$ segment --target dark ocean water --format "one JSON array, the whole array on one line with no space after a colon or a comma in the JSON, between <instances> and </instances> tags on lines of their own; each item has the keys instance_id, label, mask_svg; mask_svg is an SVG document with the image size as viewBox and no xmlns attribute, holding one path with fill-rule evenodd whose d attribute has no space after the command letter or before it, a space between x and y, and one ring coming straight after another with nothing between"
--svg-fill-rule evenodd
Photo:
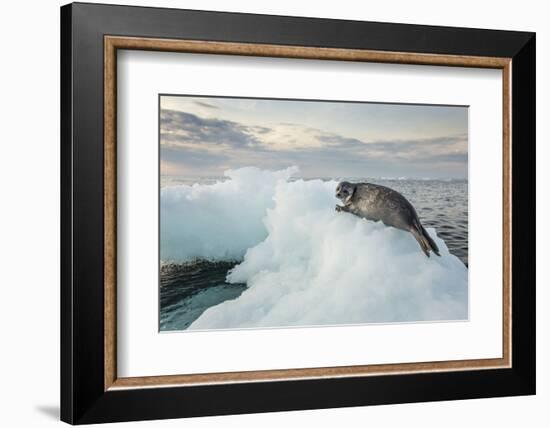
<instances>
[{"instance_id":1,"label":"dark ocean water","mask_svg":"<svg viewBox=\"0 0 550 428\"><path fill-rule=\"evenodd\" d=\"M160 273L160 331L184 330L207 309L228 300L235 299L246 289L246 284L228 284L225 280L228 271L240 261L224 262L214 262L203 259L187 263L162 265ZM446 243L451 253L461 259L464 264L468 266L468 180L422 180L400 179L375 179L361 180L351 177L346 179L350 181L366 181L390 187L402 193L414 206L423 225L435 228L438 234ZM178 180L179 184L187 184L185 180ZM213 178L203 184L216 181ZM164 184L177 184L172 182Z\"/></svg>"},{"instance_id":2,"label":"dark ocean water","mask_svg":"<svg viewBox=\"0 0 550 428\"><path fill-rule=\"evenodd\" d=\"M160 331L184 330L207 309L224 301L237 298L246 288L246 284L230 284L225 281L227 272L239 262L216 262L200 260L182 264L171 264L162 266L160 273Z\"/></svg>"}]
</instances>

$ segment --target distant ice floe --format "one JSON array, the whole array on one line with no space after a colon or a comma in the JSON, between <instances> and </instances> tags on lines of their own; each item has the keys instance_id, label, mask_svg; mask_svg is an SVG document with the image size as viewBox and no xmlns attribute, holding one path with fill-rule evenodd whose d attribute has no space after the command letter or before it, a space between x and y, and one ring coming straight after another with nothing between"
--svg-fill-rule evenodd
<instances>
[{"instance_id":1,"label":"distant ice floe","mask_svg":"<svg viewBox=\"0 0 550 428\"><path fill-rule=\"evenodd\" d=\"M449 251L434 229L427 229L440 248L441 256L426 258L410 233L359 218L350 214L334 212L336 181L308 180L288 181L297 168L274 172L249 167L225 173L231 180L210 185L179 186L163 189L161 195L161 256L163 260L189 260L195 258L242 260L227 276L229 283L246 283L248 287L237 299L223 302L206 310L189 328L194 329L218 329L445 320L463 320L468 318L468 272L463 263Z\"/></svg>"}]
</instances>

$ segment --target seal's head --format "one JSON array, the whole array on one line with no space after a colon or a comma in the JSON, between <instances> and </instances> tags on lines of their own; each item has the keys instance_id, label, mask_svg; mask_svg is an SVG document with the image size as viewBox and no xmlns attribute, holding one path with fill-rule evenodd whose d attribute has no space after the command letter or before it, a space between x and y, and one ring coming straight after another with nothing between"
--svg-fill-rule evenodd
<instances>
[{"instance_id":1,"label":"seal's head","mask_svg":"<svg viewBox=\"0 0 550 428\"><path fill-rule=\"evenodd\" d=\"M336 197L341 200L344 204L346 204L350 203L352 197L356 189L356 185L351 183L347 182L344 181L339 183L336 188Z\"/></svg>"}]
</instances>

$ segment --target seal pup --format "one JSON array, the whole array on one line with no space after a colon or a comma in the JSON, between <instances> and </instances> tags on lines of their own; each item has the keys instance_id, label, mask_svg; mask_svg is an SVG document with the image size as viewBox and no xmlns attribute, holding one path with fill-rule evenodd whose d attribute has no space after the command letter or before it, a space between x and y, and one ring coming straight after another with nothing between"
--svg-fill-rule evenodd
<instances>
[{"instance_id":1,"label":"seal pup","mask_svg":"<svg viewBox=\"0 0 550 428\"><path fill-rule=\"evenodd\" d=\"M351 183L343 181L336 188L336 197L343 202L343 206L336 205L336 212L347 212L371 221L381 221L386 225L409 232L414 236L425 255L429 258L431 250L439 256L439 250L436 244L422 225L413 206L406 198L396 191L384 186L368 183Z\"/></svg>"}]
</instances>

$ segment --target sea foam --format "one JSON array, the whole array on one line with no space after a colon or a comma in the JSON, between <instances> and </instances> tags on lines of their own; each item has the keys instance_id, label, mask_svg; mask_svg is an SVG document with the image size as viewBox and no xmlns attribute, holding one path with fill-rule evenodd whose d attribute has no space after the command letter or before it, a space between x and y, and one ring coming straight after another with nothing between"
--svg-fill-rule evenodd
<instances>
[{"instance_id":1,"label":"sea foam","mask_svg":"<svg viewBox=\"0 0 550 428\"><path fill-rule=\"evenodd\" d=\"M185 186L163 189L161 200L162 222L162 255L168 259L183 260L193 258L232 259L243 260L227 276L228 283L247 283L247 289L236 299L223 302L206 310L189 328L194 329L248 328L266 327L444 320L462 320L468 318L468 272L463 263L449 251L434 229L427 229L440 249L441 257L424 255L411 234L348 214L335 212L336 200L334 196L336 181L308 180L288 181L295 169L273 172L246 168L226 173L231 180L207 186Z\"/></svg>"}]
</instances>

